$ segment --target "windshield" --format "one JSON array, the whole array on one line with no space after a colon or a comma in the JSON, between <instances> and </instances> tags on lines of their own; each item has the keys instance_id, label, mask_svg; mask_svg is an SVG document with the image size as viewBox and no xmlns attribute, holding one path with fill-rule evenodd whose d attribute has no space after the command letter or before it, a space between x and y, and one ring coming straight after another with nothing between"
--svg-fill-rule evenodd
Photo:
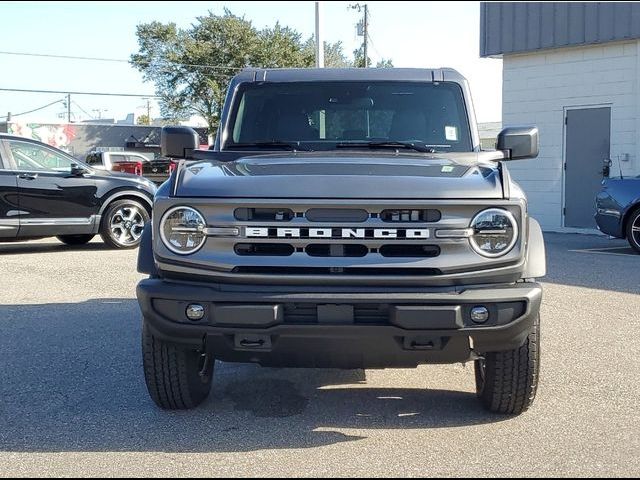
<instances>
[{"instance_id":1,"label":"windshield","mask_svg":"<svg viewBox=\"0 0 640 480\"><path fill-rule=\"evenodd\" d=\"M330 82L266 83L244 84L240 89L236 106L232 111L229 126L230 135L222 148L271 148L291 144L305 150L329 150L337 148L397 147L400 142L412 148L417 145L433 147L430 151L472 151L472 146L466 111L460 86L451 82Z\"/></svg>"}]
</instances>

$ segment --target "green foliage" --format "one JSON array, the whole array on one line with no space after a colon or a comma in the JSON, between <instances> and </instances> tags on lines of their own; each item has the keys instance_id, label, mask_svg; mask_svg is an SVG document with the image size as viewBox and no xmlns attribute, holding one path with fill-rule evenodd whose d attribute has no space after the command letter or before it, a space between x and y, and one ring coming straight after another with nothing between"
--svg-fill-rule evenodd
<instances>
[{"instance_id":1,"label":"green foliage","mask_svg":"<svg viewBox=\"0 0 640 480\"><path fill-rule=\"evenodd\" d=\"M345 55L343 51L343 46L341 41L335 42L337 43L324 42L324 63L326 68L343 68L352 67L353 65ZM313 36L308 39L304 46L305 50L312 60L312 64L315 65L315 40Z\"/></svg>"},{"instance_id":2,"label":"green foliage","mask_svg":"<svg viewBox=\"0 0 640 480\"><path fill-rule=\"evenodd\" d=\"M148 115L144 114L143 114L139 116L138 115L137 122L135 122L139 125L150 125L150 119Z\"/></svg>"},{"instance_id":3,"label":"green foliage","mask_svg":"<svg viewBox=\"0 0 640 480\"><path fill-rule=\"evenodd\" d=\"M272 28L256 29L248 19L237 16L226 9L222 15L215 15L211 12L204 16L197 17L194 23L187 29L178 29L175 23L164 24L156 21L137 25L138 51L130 57L131 64L141 72L145 81L153 82L160 97L161 114L166 119L174 122L187 119L192 115L201 115L207 122L212 133L217 129L224 100L230 79L243 68L250 66L267 68L312 67L316 63L313 37L304 42L297 31L278 23ZM359 66L358 55L352 63L344 56L342 42L330 43L325 41L325 67ZM392 66L389 60L383 66Z\"/></svg>"},{"instance_id":4,"label":"green foliage","mask_svg":"<svg viewBox=\"0 0 640 480\"><path fill-rule=\"evenodd\" d=\"M385 59L383 58L376 64L376 68L392 68L394 67L393 63L391 59Z\"/></svg>"}]
</instances>

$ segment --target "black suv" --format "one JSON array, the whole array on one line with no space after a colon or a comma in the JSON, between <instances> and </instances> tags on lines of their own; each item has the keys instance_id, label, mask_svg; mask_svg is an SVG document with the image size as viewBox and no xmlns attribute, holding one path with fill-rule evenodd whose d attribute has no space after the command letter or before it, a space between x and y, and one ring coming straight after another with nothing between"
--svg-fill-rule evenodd
<instances>
[{"instance_id":1,"label":"black suv","mask_svg":"<svg viewBox=\"0 0 640 480\"><path fill-rule=\"evenodd\" d=\"M139 245L144 226L150 219L152 201L156 188L152 182L137 176L93 169L60 150L34 140L0 133L0 241L10 241L32 239L55 236L64 243L70 245L79 245L89 242L98 232L106 244L113 248L133 248Z\"/></svg>"}]
</instances>

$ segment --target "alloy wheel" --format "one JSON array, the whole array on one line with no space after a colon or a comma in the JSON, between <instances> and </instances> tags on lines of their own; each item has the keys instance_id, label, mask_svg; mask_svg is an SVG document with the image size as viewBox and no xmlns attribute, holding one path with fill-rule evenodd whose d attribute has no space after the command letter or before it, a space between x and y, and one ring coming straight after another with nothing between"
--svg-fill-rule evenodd
<instances>
[{"instance_id":1,"label":"alloy wheel","mask_svg":"<svg viewBox=\"0 0 640 480\"><path fill-rule=\"evenodd\" d=\"M144 217L138 206L130 205L123 205L112 214L109 224L109 230L112 237L115 241L124 246L128 246L136 244L141 238L144 227Z\"/></svg>"}]
</instances>

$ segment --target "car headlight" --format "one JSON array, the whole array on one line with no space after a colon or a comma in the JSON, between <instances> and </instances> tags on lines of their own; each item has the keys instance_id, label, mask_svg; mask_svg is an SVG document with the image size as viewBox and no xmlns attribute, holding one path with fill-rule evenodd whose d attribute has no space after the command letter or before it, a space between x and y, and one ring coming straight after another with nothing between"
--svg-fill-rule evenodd
<instances>
[{"instance_id":1,"label":"car headlight","mask_svg":"<svg viewBox=\"0 0 640 480\"><path fill-rule=\"evenodd\" d=\"M206 223L203 216L195 209L188 207L176 207L167 211L164 215L160 223L160 234L163 242L166 247L173 252L182 255L186 255L194 253L203 246L206 240L206 235L204 231L206 227Z\"/></svg>"},{"instance_id":2,"label":"car headlight","mask_svg":"<svg viewBox=\"0 0 640 480\"><path fill-rule=\"evenodd\" d=\"M474 250L481 255L488 257L498 257L506 254L513 248L517 241L518 235L518 228L517 223L514 217L509 211L498 208L491 208L481 212L474 217L470 226L473 230L473 234L470 238L470 242Z\"/></svg>"}]
</instances>

